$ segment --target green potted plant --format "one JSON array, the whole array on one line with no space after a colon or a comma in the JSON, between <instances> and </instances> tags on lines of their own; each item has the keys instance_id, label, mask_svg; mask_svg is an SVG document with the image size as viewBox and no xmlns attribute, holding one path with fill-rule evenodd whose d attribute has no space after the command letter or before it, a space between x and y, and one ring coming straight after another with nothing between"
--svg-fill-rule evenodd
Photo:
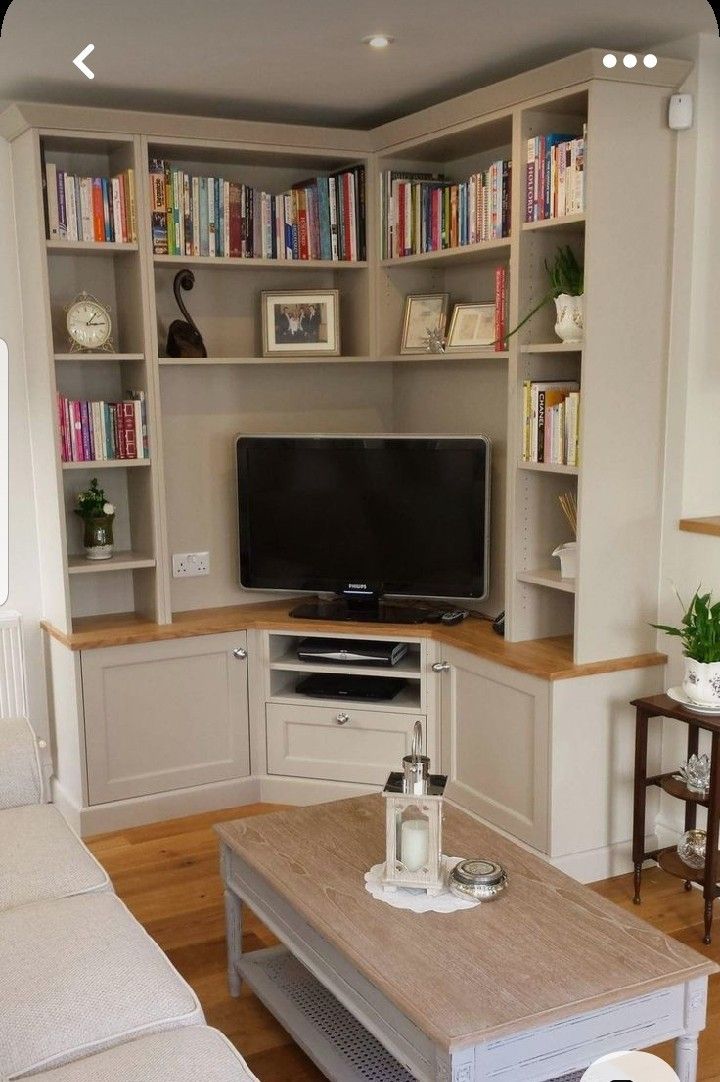
<instances>
[{"instance_id":1,"label":"green potted plant","mask_svg":"<svg viewBox=\"0 0 720 1082\"><path fill-rule=\"evenodd\" d=\"M555 332L563 341L581 341L583 334L584 269L568 244L558 248L552 263L544 262L551 288L523 319L504 337L509 338L528 322L530 318L546 304L554 299L556 307L556 317Z\"/></svg>"},{"instance_id":2,"label":"green potted plant","mask_svg":"<svg viewBox=\"0 0 720 1082\"><path fill-rule=\"evenodd\" d=\"M685 669L685 674L682 686L683 692L696 705L720 711L720 600L713 605L711 592L701 594L699 587L684 613L679 627L655 624L651 626L682 640ZM678 597L684 609L683 601Z\"/></svg>"},{"instance_id":3,"label":"green potted plant","mask_svg":"<svg viewBox=\"0 0 720 1082\"><path fill-rule=\"evenodd\" d=\"M97 478L93 478L89 488L79 493L77 497L78 505L74 512L84 521L83 545L86 558L93 560L109 559L113 553L113 526L115 506L106 499L103 489L99 488Z\"/></svg>"}]
</instances>

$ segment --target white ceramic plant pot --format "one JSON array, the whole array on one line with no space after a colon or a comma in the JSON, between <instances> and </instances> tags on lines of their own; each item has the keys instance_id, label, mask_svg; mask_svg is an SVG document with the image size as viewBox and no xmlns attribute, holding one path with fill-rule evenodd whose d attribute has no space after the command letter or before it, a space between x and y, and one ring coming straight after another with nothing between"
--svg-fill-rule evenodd
<instances>
[{"instance_id":1,"label":"white ceramic plant pot","mask_svg":"<svg viewBox=\"0 0 720 1082\"><path fill-rule=\"evenodd\" d=\"M561 578L566 579L574 579L577 574L577 542L573 541L562 544L555 549L552 555L560 558Z\"/></svg>"},{"instance_id":2,"label":"white ceramic plant pot","mask_svg":"<svg viewBox=\"0 0 720 1082\"><path fill-rule=\"evenodd\" d=\"M688 657L684 657L685 673L682 688L688 698L698 705L703 706L720 708L720 662L710 663L703 663Z\"/></svg>"},{"instance_id":3,"label":"white ceramic plant pot","mask_svg":"<svg viewBox=\"0 0 720 1082\"><path fill-rule=\"evenodd\" d=\"M584 295L574 296L566 294L560 294L555 300L557 319L554 329L559 338L564 342L579 341L583 339L583 305Z\"/></svg>"}]
</instances>

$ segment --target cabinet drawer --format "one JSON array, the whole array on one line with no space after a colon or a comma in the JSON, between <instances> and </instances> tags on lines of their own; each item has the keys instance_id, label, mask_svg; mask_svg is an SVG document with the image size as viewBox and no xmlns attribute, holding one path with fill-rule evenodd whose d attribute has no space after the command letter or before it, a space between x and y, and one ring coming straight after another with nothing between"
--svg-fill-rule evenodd
<instances>
[{"instance_id":1,"label":"cabinet drawer","mask_svg":"<svg viewBox=\"0 0 720 1082\"><path fill-rule=\"evenodd\" d=\"M244 632L84 651L81 655L89 801L93 805L241 777L249 773L246 637Z\"/></svg>"},{"instance_id":2,"label":"cabinet drawer","mask_svg":"<svg viewBox=\"0 0 720 1082\"><path fill-rule=\"evenodd\" d=\"M384 785L389 771L400 769L402 757L410 752L414 725L417 720L422 721L426 747L428 743L426 716L415 713L386 712L342 706L322 707L295 705L266 704L268 773L296 777Z\"/></svg>"}]
</instances>

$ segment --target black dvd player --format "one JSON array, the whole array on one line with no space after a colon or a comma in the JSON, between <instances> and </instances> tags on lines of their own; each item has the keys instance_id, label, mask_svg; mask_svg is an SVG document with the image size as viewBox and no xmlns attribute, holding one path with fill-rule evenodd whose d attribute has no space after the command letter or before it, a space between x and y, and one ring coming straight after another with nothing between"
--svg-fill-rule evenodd
<instances>
[{"instance_id":1,"label":"black dvd player","mask_svg":"<svg viewBox=\"0 0 720 1082\"><path fill-rule=\"evenodd\" d=\"M315 673L304 678L297 683L296 690L300 694L315 698L342 699L361 701L385 701L393 699L408 682L401 678L374 676L363 676L351 674Z\"/></svg>"},{"instance_id":2,"label":"black dvd player","mask_svg":"<svg viewBox=\"0 0 720 1082\"><path fill-rule=\"evenodd\" d=\"M349 639L341 638L304 638L297 645L297 657L302 661L385 666L392 666L398 663L408 650L407 644L398 642Z\"/></svg>"}]
</instances>

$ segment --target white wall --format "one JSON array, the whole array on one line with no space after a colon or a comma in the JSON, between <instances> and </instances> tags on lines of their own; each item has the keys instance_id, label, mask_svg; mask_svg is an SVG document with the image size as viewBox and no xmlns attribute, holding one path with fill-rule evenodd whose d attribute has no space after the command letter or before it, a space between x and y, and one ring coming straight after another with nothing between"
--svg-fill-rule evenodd
<instances>
[{"instance_id":1,"label":"white wall","mask_svg":"<svg viewBox=\"0 0 720 1082\"><path fill-rule=\"evenodd\" d=\"M706 34L667 45L657 53L691 58L697 64L685 88L695 96L695 122L691 130L678 133L678 148L674 274L669 363L661 579L659 586L659 621L677 625L681 612L674 590L687 602L700 582L720 599L720 538L680 532L678 519L720 514L720 345L718 339L718 259L720 255L720 207L717 196L720 165L720 38ZM674 769L685 759L686 726L667 721L663 732L663 770ZM670 654L669 679L671 686L682 680L682 658L677 642L660 633L657 647ZM681 829L680 803L664 797L660 822Z\"/></svg>"},{"instance_id":2,"label":"white wall","mask_svg":"<svg viewBox=\"0 0 720 1082\"><path fill-rule=\"evenodd\" d=\"M9 464L9 595L6 607L20 611L24 622L30 715L39 734L47 737L48 723L42 640L39 624L42 614L37 531L33 485L24 353L22 343L22 326L14 223L9 145L0 139L0 336L8 343L10 359Z\"/></svg>"}]
</instances>

